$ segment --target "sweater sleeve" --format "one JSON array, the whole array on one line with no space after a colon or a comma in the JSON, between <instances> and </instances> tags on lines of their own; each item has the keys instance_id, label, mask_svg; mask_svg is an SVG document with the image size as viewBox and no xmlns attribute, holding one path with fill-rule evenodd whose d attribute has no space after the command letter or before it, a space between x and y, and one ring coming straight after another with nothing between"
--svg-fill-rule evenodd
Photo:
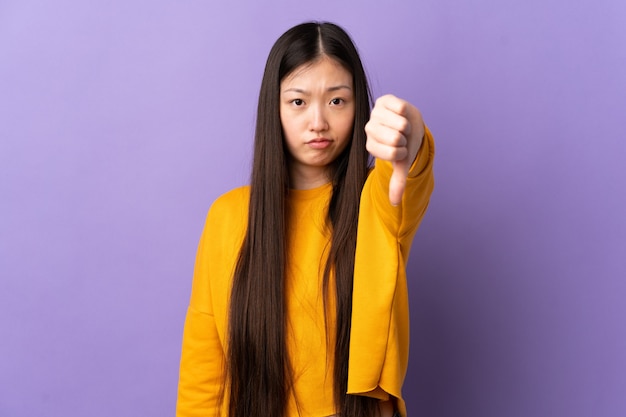
<instances>
[{"instance_id":1,"label":"sweater sleeve","mask_svg":"<svg viewBox=\"0 0 626 417\"><path fill-rule=\"evenodd\" d=\"M249 191L247 187L241 187L232 190L221 196L213 203L208 213L197 251L190 301L184 326L180 367L176 417L193 417L222 415L228 402L228 394L224 392L226 327L229 295L234 268L237 262L239 250L245 233L246 226Z\"/></svg>"},{"instance_id":2,"label":"sweater sleeve","mask_svg":"<svg viewBox=\"0 0 626 417\"><path fill-rule=\"evenodd\" d=\"M188 307L183 334L176 413L176 417L188 417L216 415L219 407L223 380L224 355L217 328L211 300L211 288L209 280L209 237L211 233L211 217L208 216L197 251L190 303Z\"/></svg>"},{"instance_id":3,"label":"sweater sleeve","mask_svg":"<svg viewBox=\"0 0 626 417\"><path fill-rule=\"evenodd\" d=\"M433 177L434 143L430 130L426 126L423 142L418 154L409 171L406 187L401 204L395 207L389 202L389 184L393 169L390 162L377 159L369 183L364 188L365 197L370 199L364 203L370 203L376 211L376 214L391 234L395 235L397 239L410 242L426 211L433 188Z\"/></svg>"},{"instance_id":4,"label":"sweater sleeve","mask_svg":"<svg viewBox=\"0 0 626 417\"><path fill-rule=\"evenodd\" d=\"M409 317L406 266L413 237L426 211L434 185L433 174L434 143L430 131L426 128L423 143L416 159L410 169L401 204L395 207L389 202L388 187L392 171L391 163L378 160L363 189L359 217L353 288L353 302L348 381L348 393L368 396L384 400L395 397L401 416L407 415L401 391L408 364L409 336Z\"/></svg>"}]
</instances>

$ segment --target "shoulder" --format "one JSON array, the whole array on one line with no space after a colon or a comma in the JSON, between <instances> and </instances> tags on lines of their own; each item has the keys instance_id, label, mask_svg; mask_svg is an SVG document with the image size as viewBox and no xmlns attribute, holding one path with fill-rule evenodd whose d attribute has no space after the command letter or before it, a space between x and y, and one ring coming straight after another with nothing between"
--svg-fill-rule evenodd
<instances>
[{"instance_id":1,"label":"shoulder","mask_svg":"<svg viewBox=\"0 0 626 417\"><path fill-rule=\"evenodd\" d=\"M207 218L207 223L225 226L230 225L234 222L239 223L247 218L247 214L249 202L250 186L242 186L231 190L221 195L214 201L209 210Z\"/></svg>"},{"instance_id":2,"label":"shoulder","mask_svg":"<svg viewBox=\"0 0 626 417\"><path fill-rule=\"evenodd\" d=\"M233 206L238 206L243 203L248 203L249 199L250 192L250 188L247 184L246 186L237 187L221 195L215 200L211 206L211 210L215 209L219 210L233 208Z\"/></svg>"}]
</instances>

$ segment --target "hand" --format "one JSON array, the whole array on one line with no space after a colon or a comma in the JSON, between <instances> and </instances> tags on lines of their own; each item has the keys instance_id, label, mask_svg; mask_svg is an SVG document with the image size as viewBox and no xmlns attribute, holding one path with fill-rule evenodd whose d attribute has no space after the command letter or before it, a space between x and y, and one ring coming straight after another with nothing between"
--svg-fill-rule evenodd
<instances>
[{"instance_id":1,"label":"hand","mask_svg":"<svg viewBox=\"0 0 626 417\"><path fill-rule=\"evenodd\" d=\"M366 146L371 155L379 159L390 161L394 167L389 186L389 199L391 204L395 206L401 203L409 170L421 146L425 130L423 121L420 111L414 106L408 102L392 95L386 95L377 99L368 122L365 127L367 138Z\"/></svg>"}]
</instances>

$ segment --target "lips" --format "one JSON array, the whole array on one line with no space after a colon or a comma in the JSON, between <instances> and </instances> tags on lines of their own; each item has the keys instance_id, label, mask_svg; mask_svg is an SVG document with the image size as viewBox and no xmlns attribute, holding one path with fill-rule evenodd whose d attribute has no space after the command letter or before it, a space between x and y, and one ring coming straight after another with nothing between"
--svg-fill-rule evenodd
<instances>
[{"instance_id":1,"label":"lips","mask_svg":"<svg viewBox=\"0 0 626 417\"><path fill-rule=\"evenodd\" d=\"M331 145L332 144L332 140L327 138L316 138L305 143L309 146L314 149L324 149Z\"/></svg>"}]
</instances>

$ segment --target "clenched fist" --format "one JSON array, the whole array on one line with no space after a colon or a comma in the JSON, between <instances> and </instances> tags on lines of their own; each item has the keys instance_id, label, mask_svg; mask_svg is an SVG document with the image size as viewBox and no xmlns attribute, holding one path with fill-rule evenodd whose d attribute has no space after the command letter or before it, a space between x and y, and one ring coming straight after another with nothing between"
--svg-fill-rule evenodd
<instances>
[{"instance_id":1,"label":"clenched fist","mask_svg":"<svg viewBox=\"0 0 626 417\"><path fill-rule=\"evenodd\" d=\"M389 186L389 199L391 204L395 206L401 203L409 170L421 146L425 131L424 124L420 111L410 103L392 95L384 95L376 100L370 119L365 127L367 138L366 147L370 154L376 158L392 162L393 170Z\"/></svg>"}]
</instances>

